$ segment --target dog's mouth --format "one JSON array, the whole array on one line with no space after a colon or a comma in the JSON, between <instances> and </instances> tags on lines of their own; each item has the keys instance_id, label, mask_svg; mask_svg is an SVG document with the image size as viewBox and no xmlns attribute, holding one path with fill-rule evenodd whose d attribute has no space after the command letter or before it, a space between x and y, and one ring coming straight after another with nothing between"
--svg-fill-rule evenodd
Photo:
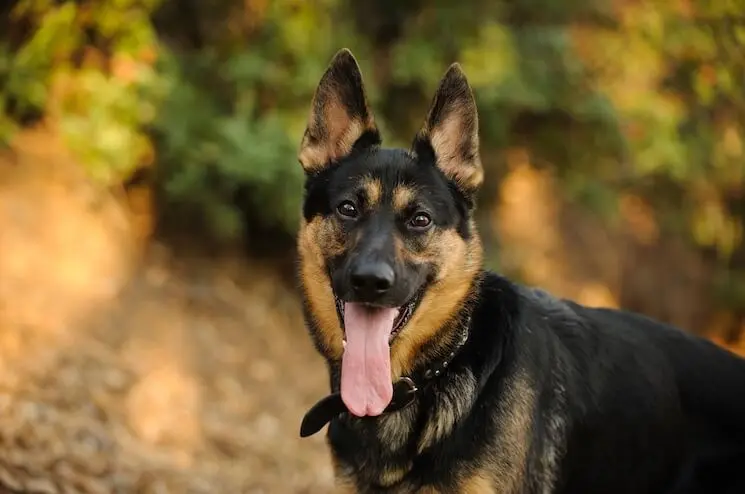
<instances>
[{"instance_id":1,"label":"dog's mouth","mask_svg":"<svg viewBox=\"0 0 745 494\"><path fill-rule=\"evenodd\" d=\"M340 390L342 399L350 413L356 416L376 416L381 414L390 403L393 396L390 347L392 343L405 327L413 315L420 301L418 294L399 307L382 307L356 302L346 302L336 297L336 306L343 333L343 343L344 349L342 357Z\"/></svg>"},{"instance_id":2,"label":"dog's mouth","mask_svg":"<svg viewBox=\"0 0 745 494\"><path fill-rule=\"evenodd\" d=\"M421 300L421 292L417 292L411 299L402 305L395 309L397 311L393 321L392 327L388 339L389 346L401 332L401 331L411 319ZM337 314L344 334L343 339L345 346L347 341L345 319L345 308L346 302L335 295L335 299ZM382 309L371 305L365 307L372 313Z\"/></svg>"}]
</instances>

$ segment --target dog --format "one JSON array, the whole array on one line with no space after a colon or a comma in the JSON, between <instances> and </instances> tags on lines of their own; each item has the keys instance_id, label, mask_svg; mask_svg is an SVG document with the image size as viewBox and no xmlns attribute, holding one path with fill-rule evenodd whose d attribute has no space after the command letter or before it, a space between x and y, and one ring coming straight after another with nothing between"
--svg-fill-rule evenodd
<instances>
[{"instance_id":1,"label":"dog","mask_svg":"<svg viewBox=\"0 0 745 494\"><path fill-rule=\"evenodd\" d=\"M745 493L745 460L745 360L711 342L635 313L584 306L511 281L483 268L481 244L474 220L476 197L484 176L480 160L477 106L465 74L457 63L446 71L410 149L385 149L368 102L359 66L349 49L337 52L316 88L298 156L306 178L298 239L298 267L306 326L316 348L327 364L331 391L305 415L300 429L303 437L315 434L328 424L327 439L340 492L355 493L646 494Z\"/></svg>"}]
</instances>

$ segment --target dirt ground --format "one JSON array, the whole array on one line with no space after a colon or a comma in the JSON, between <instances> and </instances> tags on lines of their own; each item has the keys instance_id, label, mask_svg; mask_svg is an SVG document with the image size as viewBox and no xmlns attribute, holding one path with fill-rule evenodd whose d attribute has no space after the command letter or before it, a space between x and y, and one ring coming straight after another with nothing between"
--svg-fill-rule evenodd
<instances>
[{"instance_id":1,"label":"dirt ground","mask_svg":"<svg viewBox=\"0 0 745 494\"><path fill-rule=\"evenodd\" d=\"M270 268L230 257L218 260L173 258L165 247L141 241L148 221L129 216L110 198L91 187L44 133L26 133L0 162L0 492L59 493L326 493L332 487L332 475L322 434L302 441L297 435L302 414L326 389L325 371L304 333L299 307L291 287Z\"/></svg>"}]
</instances>

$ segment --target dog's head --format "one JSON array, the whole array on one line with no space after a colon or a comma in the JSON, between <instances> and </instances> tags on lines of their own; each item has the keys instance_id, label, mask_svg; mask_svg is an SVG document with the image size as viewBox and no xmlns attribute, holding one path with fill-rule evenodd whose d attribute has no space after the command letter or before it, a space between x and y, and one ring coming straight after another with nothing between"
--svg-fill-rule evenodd
<instances>
[{"instance_id":1,"label":"dog's head","mask_svg":"<svg viewBox=\"0 0 745 494\"><path fill-rule=\"evenodd\" d=\"M317 347L332 366L341 364L341 394L349 410L356 415L379 415L390 401L391 380L408 373L451 347L456 336L453 325L461 315L481 267L481 247L472 219L475 195L484 177L479 156L477 108L469 85L458 64L450 67L440 83L422 127L409 150L380 148L381 138L368 105L359 66L350 51L344 49L335 56L317 88L298 158L306 174L302 224L299 234L300 275L309 327Z\"/></svg>"}]
</instances>

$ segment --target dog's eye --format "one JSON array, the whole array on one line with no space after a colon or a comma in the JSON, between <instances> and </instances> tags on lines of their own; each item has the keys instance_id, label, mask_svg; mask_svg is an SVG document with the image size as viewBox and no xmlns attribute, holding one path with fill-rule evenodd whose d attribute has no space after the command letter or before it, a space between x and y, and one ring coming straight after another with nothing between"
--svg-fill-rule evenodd
<instances>
[{"instance_id":1,"label":"dog's eye","mask_svg":"<svg viewBox=\"0 0 745 494\"><path fill-rule=\"evenodd\" d=\"M432 220L429 214L423 212L419 212L412 217L410 221L410 226L416 229L424 229L428 228L431 224Z\"/></svg>"},{"instance_id":2,"label":"dog's eye","mask_svg":"<svg viewBox=\"0 0 745 494\"><path fill-rule=\"evenodd\" d=\"M356 218L358 214L358 211L356 207L352 202L347 200L342 202L337 206L337 210L340 215L344 217L352 218Z\"/></svg>"}]
</instances>

